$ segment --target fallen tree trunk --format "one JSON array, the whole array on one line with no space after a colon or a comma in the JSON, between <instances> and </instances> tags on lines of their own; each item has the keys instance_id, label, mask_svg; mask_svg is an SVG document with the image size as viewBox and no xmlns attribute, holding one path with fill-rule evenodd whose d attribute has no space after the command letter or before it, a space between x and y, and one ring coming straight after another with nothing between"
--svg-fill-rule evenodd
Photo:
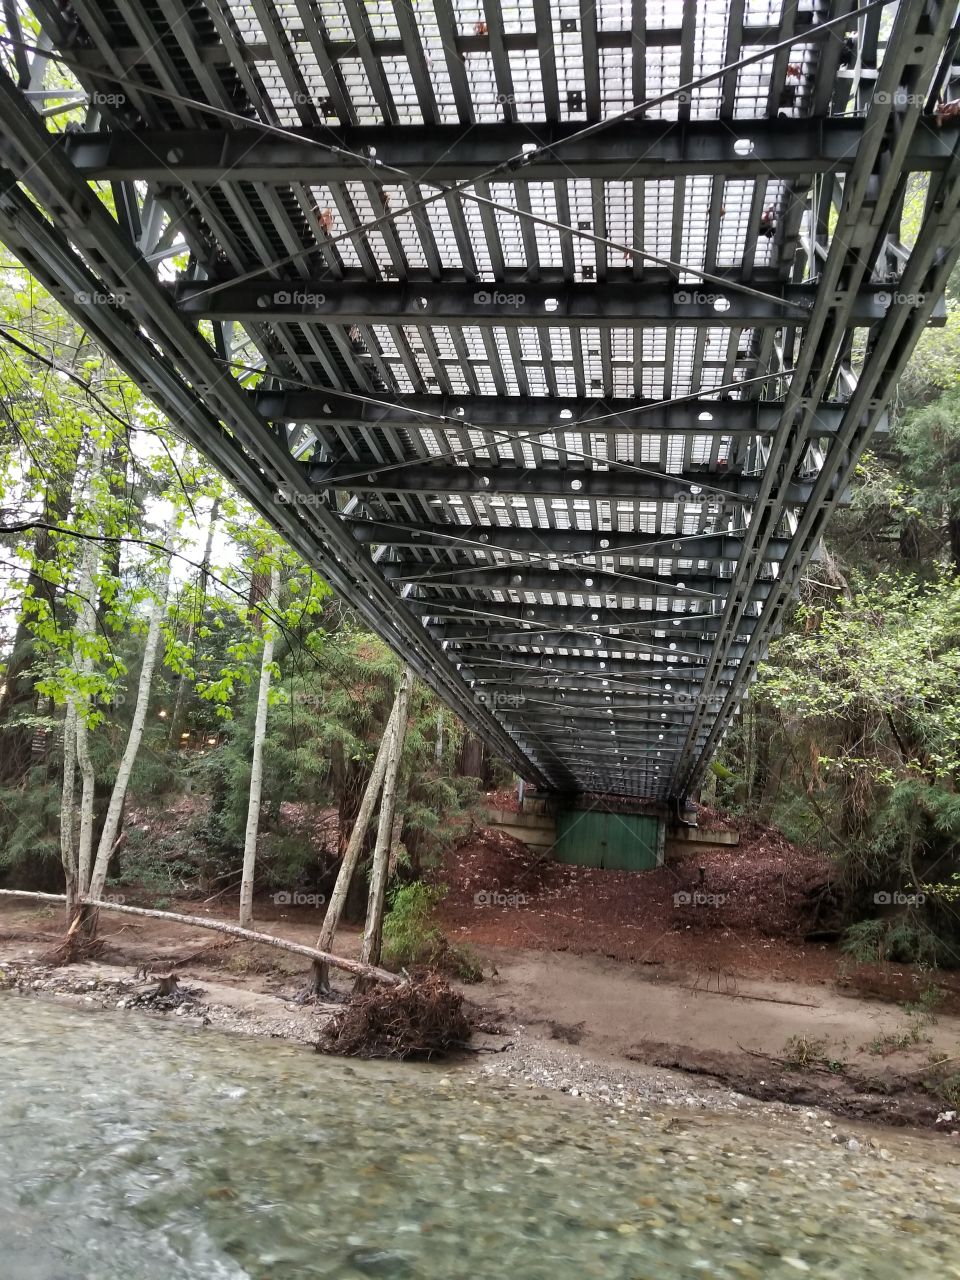
<instances>
[{"instance_id":1,"label":"fallen tree trunk","mask_svg":"<svg viewBox=\"0 0 960 1280\"><path fill-rule=\"evenodd\" d=\"M317 963L390 985L398 985L402 980L398 975L378 967L337 956L331 953L281 938L218 921L173 912L134 907L111 902L89 899L82 904L98 910L158 919L222 933L246 941L270 946L304 956ZM34 900L65 903L66 895L8 889L0 889L0 896L15 896Z\"/></svg>"}]
</instances>

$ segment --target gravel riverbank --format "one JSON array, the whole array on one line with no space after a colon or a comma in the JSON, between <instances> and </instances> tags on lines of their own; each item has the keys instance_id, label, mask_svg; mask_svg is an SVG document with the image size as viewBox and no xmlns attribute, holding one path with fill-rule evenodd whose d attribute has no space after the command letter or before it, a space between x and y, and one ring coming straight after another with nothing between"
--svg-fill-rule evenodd
<instances>
[{"instance_id":1,"label":"gravel riverbank","mask_svg":"<svg viewBox=\"0 0 960 1280\"><path fill-rule=\"evenodd\" d=\"M503 1036L480 1034L474 1051L437 1069L464 1079L526 1091L543 1098L553 1090L605 1109L610 1120L629 1115L659 1118L668 1126L693 1117L738 1114L752 1121L781 1123L821 1137L823 1142L890 1159L890 1145L899 1135L841 1119L815 1107L803 1107L749 1097L713 1079L585 1053L568 1043L544 1040L518 1024L503 1027ZM235 1034L279 1039L306 1046L314 1045L321 1019L337 1007L297 1004L292 987L288 998L183 974L174 997L155 996L156 981L109 965L91 962L51 969L36 962L0 958L0 988L28 997L62 1001L86 1009L121 1011L167 1019L198 1029L209 1027Z\"/></svg>"}]
</instances>

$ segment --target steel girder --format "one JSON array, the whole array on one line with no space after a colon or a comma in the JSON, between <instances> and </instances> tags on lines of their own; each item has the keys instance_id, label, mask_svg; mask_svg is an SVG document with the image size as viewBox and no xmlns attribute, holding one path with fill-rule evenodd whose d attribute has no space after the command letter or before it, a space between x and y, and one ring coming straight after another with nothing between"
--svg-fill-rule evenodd
<instances>
[{"instance_id":1,"label":"steel girder","mask_svg":"<svg viewBox=\"0 0 960 1280\"><path fill-rule=\"evenodd\" d=\"M628 638L640 639L661 633L672 638L715 636L722 622L722 612L715 601L698 602L703 612L694 612L683 606L690 603L675 597L676 608L668 611L625 606L620 608L603 605L547 605L479 600L427 599L411 597L406 600L411 611L423 617L457 618L499 628L505 623L528 628L525 644L536 643L536 636L555 626L594 628L602 635L611 627L625 633ZM752 633L751 619L747 618L742 621L743 635ZM546 648L556 647L545 640Z\"/></svg>"},{"instance_id":2,"label":"steel girder","mask_svg":"<svg viewBox=\"0 0 960 1280\"><path fill-rule=\"evenodd\" d=\"M511 467L420 465L378 464L369 458L332 465L312 465L307 472L308 490L348 490L354 493L474 494L479 497L528 493L541 496L619 497L660 501L702 495L730 502L753 502L762 482L756 478L699 471L659 475L643 467L624 466L621 470L601 471L570 467L566 469L544 466L522 469ZM805 502L812 489L811 483L792 482L787 490L788 501L795 505Z\"/></svg>"},{"instance_id":3,"label":"steel girder","mask_svg":"<svg viewBox=\"0 0 960 1280\"><path fill-rule=\"evenodd\" d=\"M533 132L526 125L476 124L466 132L457 126L298 129L281 138L252 128L106 132L90 136L72 135L62 141L70 161L88 179L211 184L216 182L321 183L391 179L390 169L402 169L414 185L481 179L491 169L511 162L536 140L540 149L528 162L512 165L509 176L526 182L575 179L656 179L707 175L737 178L778 176L788 178L847 171L851 166L866 129L862 119L826 118L815 120L777 118L681 121L636 120L612 125L594 138L572 141L580 127L540 123ZM906 162L913 169L943 168L950 158L949 142L930 134L918 139Z\"/></svg>"},{"instance_id":4,"label":"steel girder","mask_svg":"<svg viewBox=\"0 0 960 1280\"><path fill-rule=\"evenodd\" d=\"M482 567L477 568L406 561L385 561L383 567L385 576L426 592L416 596L418 603L432 598L432 593L447 590L468 590L529 592L604 597L641 597L655 595L660 599L707 604L725 597L729 579L697 576L694 572L680 580L675 573L603 572L581 568L579 572L545 569ZM770 593L771 583L766 581L753 584L754 599L765 599Z\"/></svg>"},{"instance_id":5,"label":"steel girder","mask_svg":"<svg viewBox=\"0 0 960 1280\"><path fill-rule=\"evenodd\" d=\"M584 401L580 399L555 398L407 396L402 400L352 398L322 389L318 391L267 391L254 394L254 407L267 420L329 428L338 426L352 429L407 426L462 427L464 423L503 438L520 433L525 435L583 433L609 441L615 435L692 433L702 435L754 435L771 433L781 421L783 405L775 400L692 399L666 405L660 401L631 398ZM843 418L843 404L819 405L812 435L833 435Z\"/></svg>"},{"instance_id":6,"label":"steel girder","mask_svg":"<svg viewBox=\"0 0 960 1280\"><path fill-rule=\"evenodd\" d=\"M680 642L668 626L641 627L637 621L636 610L627 611L631 620L626 625L601 628L597 623L586 620L577 628L572 625L535 625L528 621L516 621L491 614L483 620L452 622L442 615L442 620L426 623L437 640L474 647L488 646L519 651L529 650L538 652L545 646L560 650L647 652L676 654L678 659L702 659L711 649L709 639L700 631ZM521 619L526 606L512 606Z\"/></svg>"},{"instance_id":7,"label":"steel girder","mask_svg":"<svg viewBox=\"0 0 960 1280\"><path fill-rule=\"evenodd\" d=\"M722 285L681 288L674 284L647 285L640 291L634 282L561 286L527 282L510 289L448 283L368 284L362 280L305 279L293 287L257 280L222 287L212 294L207 283L185 281L171 289L183 315L207 319L273 323L320 319L328 323L365 324L463 325L522 328L534 324L551 328L582 328L663 327L664 322L714 330L721 324L753 328L807 327L817 288L813 283L766 290L762 297L724 290ZM893 292L883 284L861 288L853 300L847 321L850 327L870 327L882 318L892 303Z\"/></svg>"},{"instance_id":8,"label":"steel girder","mask_svg":"<svg viewBox=\"0 0 960 1280\"><path fill-rule=\"evenodd\" d=\"M583 652L585 656L618 657L642 656L663 657L665 661L682 664L697 663L710 654L710 646L692 641L684 642L682 650L675 642L665 643L665 639L642 639L584 631L555 629L529 636L525 645L523 631L488 624L482 631L468 625L428 626L430 634L465 653L476 651L514 654L535 653L545 644L561 652L565 650ZM743 645L733 647L731 661L738 661L742 656Z\"/></svg>"},{"instance_id":9,"label":"steel girder","mask_svg":"<svg viewBox=\"0 0 960 1280\"><path fill-rule=\"evenodd\" d=\"M702 682L695 679L668 674L651 664L559 656L528 664L517 659L494 661L481 655L462 655L465 666L495 692L499 684L515 687L515 677L521 677L525 688L529 690L548 687L556 683L558 676L562 677L565 688L595 689L599 686L612 688L618 692L634 691L640 693L661 689L676 690L684 698L699 697Z\"/></svg>"},{"instance_id":10,"label":"steel girder","mask_svg":"<svg viewBox=\"0 0 960 1280\"><path fill-rule=\"evenodd\" d=\"M938 96L953 97L954 9L904 0L884 44L876 11L858 24L850 0L831 0L812 17L787 4L763 35L700 2L676 30L649 25L642 0L600 30L589 12L559 37L565 67L580 58L584 89L561 90L550 0L533 0L529 31L465 30L450 0L399 1L375 22L356 0L296 6L312 64L272 0L258 0L255 24L222 9L75 0L69 19L47 0L35 0L45 38L65 56L92 108L83 130L50 136L20 88L3 87L13 126L0 154L22 188L4 184L0 234L35 272L337 588L514 767L545 786L681 799L697 782L796 586L922 326L934 319L958 235L956 121L934 114ZM658 60L633 56L625 79L603 60L639 48L670 48L680 68L704 72L677 100ZM898 234L906 173L927 174L928 206L912 246ZM534 54L544 97L529 105L515 93L509 52ZM347 67L357 48L331 38L328 24L346 21L361 34L364 97ZM462 58L489 58L497 120ZM44 66L20 52L15 71L35 88ZM745 76L737 60L766 44L777 48ZM604 119L646 100L645 119ZM262 375L256 391L243 390L231 370ZM109 214L88 183L111 181ZM162 266L189 254L179 279Z\"/></svg>"}]
</instances>

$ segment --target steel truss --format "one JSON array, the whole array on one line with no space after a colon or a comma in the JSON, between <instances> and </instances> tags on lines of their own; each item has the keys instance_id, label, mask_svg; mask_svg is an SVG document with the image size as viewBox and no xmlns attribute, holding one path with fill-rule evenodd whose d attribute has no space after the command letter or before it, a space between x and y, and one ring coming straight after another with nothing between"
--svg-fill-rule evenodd
<instances>
[{"instance_id":1,"label":"steel truss","mask_svg":"<svg viewBox=\"0 0 960 1280\"><path fill-rule=\"evenodd\" d=\"M872 433L886 428L885 408L922 327L943 319L943 288L960 252L960 153L954 99L959 31L955 3L778 0L721 7L709 1L581 7L573 19L548 0L522 0L510 11L453 0L318 1L207 0L202 4L33 0L41 37L7 5L0 77L0 239L383 637L520 773L543 787L679 801L695 791ZM911 244L900 229L907 196L924 204Z\"/></svg>"}]
</instances>

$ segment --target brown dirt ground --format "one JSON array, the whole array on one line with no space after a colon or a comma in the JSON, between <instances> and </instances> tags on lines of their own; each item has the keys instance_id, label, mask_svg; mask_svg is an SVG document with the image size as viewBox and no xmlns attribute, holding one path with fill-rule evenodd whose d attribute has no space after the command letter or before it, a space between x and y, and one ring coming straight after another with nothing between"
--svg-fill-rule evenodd
<instances>
[{"instance_id":1,"label":"brown dirt ground","mask_svg":"<svg viewBox=\"0 0 960 1280\"><path fill-rule=\"evenodd\" d=\"M799 901L811 883L823 874L821 861L804 857L784 842L760 861L752 841L733 848L700 848L682 860L652 871L637 873L568 866L543 857L503 832L487 831L449 855L439 878L449 886L440 914L445 927L459 938L475 944L596 954L631 963L682 963L691 968L728 968L739 974L757 973L790 978L825 980L836 976L836 949L803 943ZM699 891L727 899L720 905L674 905L674 893ZM525 895L517 906L484 905L474 899L485 891Z\"/></svg>"},{"instance_id":2,"label":"brown dirt ground","mask_svg":"<svg viewBox=\"0 0 960 1280\"><path fill-rule=\"evenodd\" d=\"M783 981L836 984L858 994L896 1001L915 999L919 983L929 981L908 965L854 965L831 943L805 940L810 923L804 895L824 878L827 868L822 858L804 853L772 829L753 826L744 829L739 846L702 846L654 871L619 872L559 864L501 831L487 830L449 854L438 878L449 887L440 911L440 922L453 939L473 946L563 952L670 970L722 980L753 977ZM960 971L937 974L944 1012L960 1012ZM725 900L715 905L676 904L673 895L701 893ZM475 899L486 892L519 896L514 905L492 905Z\"/></svg>"}]
</instances>

